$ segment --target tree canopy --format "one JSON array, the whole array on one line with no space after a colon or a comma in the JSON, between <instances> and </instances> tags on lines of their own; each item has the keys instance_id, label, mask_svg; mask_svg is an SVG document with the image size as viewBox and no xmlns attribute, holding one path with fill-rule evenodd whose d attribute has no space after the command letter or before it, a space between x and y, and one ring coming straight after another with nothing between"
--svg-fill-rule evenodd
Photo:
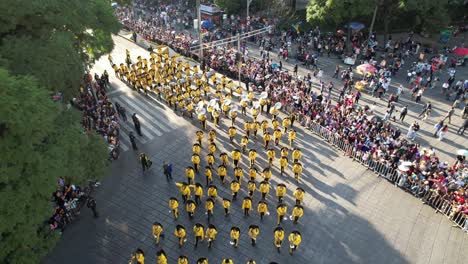
<instances>
[{"instance_id":1,"label":"tree canopy","mask_svg":"<svg viewBox=\"0 0 468 264\"><path fill-rule=\"evenodd\" d=\"M76 92L83 73L94 60L114 49L111 33L117 33L121 26L114 16L109 0L53 0L47 1L33 0L5 0L0 2L0 57L4 58L1 63L14 74L31 74L36 77L43 86L53 91L62 91L68 99Z\"/></svg>"},{"instance_id":2,"label":"tree canopy","mask_svg":"<svg viewBox=\"0 0 468 264\"><path fill-rule=\"evenodd\" d=\"M415 21L406 21L406 28L427 32L434 32L445 26L450 22L450 17L449 12L464 5L461 0L444 0L438 1L416 0L310 0L307 9L307 21L319 23L331 18L337 25L348 21L355 18L363 19L370 25L374 8L378 5L377 22L382 23L385 33L388 33L390 23L400 21L405 15L415 17Z\"/></svg>"},{"instance_id":3,"label":"tree canopy","mask_svg":"<svg viewBox=\"0 0 468 264\"><path fill-rule=\"evenodd\" d=\"M58 233L49 233L45 221L54 213L50 202L51 194L55 190L58 177L63 177L73 184L83 184L88 179L100 178L104 175L107 167L108 149L105 141L97 134L84 134L81 123L81 113L74 109L69 109L60 102L52 102L51 92L61 91L68 100L76 95L84 73L96 59L114 49L111 33L117 33L120 26L114 15L110 0L36 0L32 1L20 0L2 0L0 4L0 216L0 239L2 246L0 250L0 263L37 263L57 241Z\"/></svg>"}]
</instances>

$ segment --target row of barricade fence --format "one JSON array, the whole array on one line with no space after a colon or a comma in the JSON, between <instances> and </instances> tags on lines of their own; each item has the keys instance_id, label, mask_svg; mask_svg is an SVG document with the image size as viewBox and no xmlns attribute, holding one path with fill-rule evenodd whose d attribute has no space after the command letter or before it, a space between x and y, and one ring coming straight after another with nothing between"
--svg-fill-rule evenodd
<instances>
[{"instance_id":1,"label":"row of barricade fence","mask_svg":"<svg viewBox=\"0 0 468 264\"><path fill-rule=\"evenodd\" d=\"M410 193L432 207L438 212L442 213L454 223L454 226L461 228L468 233L468 216L459 210L459 205L447 199L446 195L439 194L437 190L431 189L426 185L419 181L415 181L399 172L399 170L395 168L386 160L380 161L375 159L368 152L364 152L360 150L353 144L348 143L337 134L331 131L317 123L313 122L301 122L301 124L325 140L334 147L340 149L346 155L369 169L379 176L394 184L398 187Z\"/></svg>"}]
</instances>

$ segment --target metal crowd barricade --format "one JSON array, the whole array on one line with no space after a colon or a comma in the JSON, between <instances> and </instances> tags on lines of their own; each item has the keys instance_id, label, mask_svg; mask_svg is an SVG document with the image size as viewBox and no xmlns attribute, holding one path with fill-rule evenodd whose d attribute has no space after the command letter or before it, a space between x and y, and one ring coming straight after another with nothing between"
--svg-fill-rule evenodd
<instances>
[{"instance_id":1,"label":"metal crowd barricade","mask_svg":"<svg viewBox=\"0 0 468 264\"><path fill-rule=\"evenodd\" d=\"M316 134L327 141L334 147L338 148L355 160L367 167L379 176L384 178L401 188L412 193L414 197L419 197L424 202L436 209L436 212L441 212L451 220L456 225L468 233L468 215L462 212L459 212L452 215L452 210L453 210L451 202L443 198L434 190L420 190L425 186L417 186L420 184L416 181L409 184L408 180L402 179L406 176L400 173L388 164L375 160L372 156L368 156L367 159L363 159L364 152L359 150L352 144L347 143L338 135L321 126L320 124L311 121L308 128ZM404 180L401 183L400 180Z\"/></svg>"}]
</instances>

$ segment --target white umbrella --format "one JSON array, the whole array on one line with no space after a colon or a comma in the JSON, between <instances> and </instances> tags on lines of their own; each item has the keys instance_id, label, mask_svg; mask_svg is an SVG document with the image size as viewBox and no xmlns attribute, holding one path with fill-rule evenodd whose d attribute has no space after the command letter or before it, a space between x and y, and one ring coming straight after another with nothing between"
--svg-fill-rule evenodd
<instances>
[{"instance_id":1,"label":"white umbrella","mask_svg":"<svg viewBox=\"0 0 468 264\"><path fill-rule=\"evenodd\" d=\"M414 165L412 164L414 163L407 161L405 161L401 163L401 165L406 167Z\"/></svg>"},{"instance_id":2,"label":"white umbrella","mask_svg":"<svg viewBox=\"0 0 468 264\"><path fill-rule=\"evenodd\" d=\"M403 166L404 165L399 165L398 168L399 170L404 172L409 171L409 167Z\"/></svg>"},{"instance_id":3,"label":"white umbrella","mask_svg":"<svg viewBox=\"0 0 468 264\"><path fill-rule=\"evenodd\" d=\"M468 156L468 150L466 149L460 149L457 151L457 155L464 156Z\"/></svg>"}]
</instances>

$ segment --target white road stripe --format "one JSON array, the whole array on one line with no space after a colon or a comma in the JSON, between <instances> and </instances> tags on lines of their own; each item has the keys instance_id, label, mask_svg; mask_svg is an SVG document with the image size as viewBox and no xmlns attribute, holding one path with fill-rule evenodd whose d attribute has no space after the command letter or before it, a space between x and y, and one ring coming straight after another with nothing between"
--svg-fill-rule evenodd
<instances>
[{"instance_id":1,"label":"white road stripe","mask_svg":"<svg viewBox=\"0 0 468 264\"><path fill-rule=\"evenodd\" d=\"M174 115L172 116L174 119L178 119L177 122L179 122L186 121L186 120L178 115L177 116L173 111L173 109L170 109L171 113L174 113ZM158 103L161 103L161 101L157 99L154 95L148 94L148 97L154 101ZM177 124L173 124L171 127L175 129L175 128L178 128L173 126L177 126ZM163 104L165 109L169 108L168 107L168 106ZM165 102L167 101L165 99L161 99Z\"/></svg>"},{"instance_id":2,"label":"white road stripe","mask_svg":"<svg viewBox=\"0 0 468 264\"><path fill-rule=\"evenodd\" d=\"M149 113L138 106L135 103L129 96L119 96L120 101L124 102L129 106L135 110L139 112L140 116L144 116L148 119L147 121L149 124L151 119L152 120L153 118ZM169 132L171 131L166 129L158 122L152 122L156 125L162 129L160 130L166 130L164 131ZM162 135L162 133L158 131L161 135ZM155 130L157 130L156 127Z\"/></svg>"},{"instance_id":3,"label":"white road stripe","mask_svg":"<svg viewBox=\"0 0 468 264\"><path fill-rule=\"evenodd\" d=\"M140 113L139 119L144 126L142 127L142 131L146 131L148 133L143 133L143 135L147 135L150 140L154 139L153 138L150 134L149 136L150 132L151 132L157 135L158 136L162 136L162 133L157 129L152 126L149 122L144 119ZM126 107L133 108L130 105L122 100L118 100L117 98L113 99L118 102L120 103L118 104L125 105ZM135 110L131 112L136 112L139 110L137 109L133 109L131 110Z\"/></svg>"},{"instance_id":4,"label":"white road stripe","mask_svg":"<svg viewBox=\"0 0 468 264\"><path fill-rule=\"evenodd\" d=\"M166 132L170 132L172 129L168 127L165 126L162 122L168 122L169 121L160 120L153 116L151 116L152 118L151 120L162 129ZM145 104L138 100L137 99L136 101L137 97L134 97L132 101L137 104L144 109L148 107ZM157 108L156 106L152 106L153 108ZM140 98L140 100L145 100L142 98ZM133 98L127 98L131 100ZM161 122L158 121L163 121Z\"/></svg>"},{"instance_id":5,"label":"white road stripe","mask_svg":"<svg viewBox=\"0 0 468 264\"><path fill-rule=\"evenodd\" d=\"M121 128L126 128L124 129L120 129L120 138L124 140L127 144L128 142L130 146L131 144L129 136L129 132L131 131L134 131L124 122L121 123ZM144 138L137 135L136 138L136 140L142 144L148 143L146 142L148 141ZM124 130L129 131L128 133ZM145 133L143 136L146 137ZM153 138L155 137L150 136Z\"/></svg>"}]
</instances>

